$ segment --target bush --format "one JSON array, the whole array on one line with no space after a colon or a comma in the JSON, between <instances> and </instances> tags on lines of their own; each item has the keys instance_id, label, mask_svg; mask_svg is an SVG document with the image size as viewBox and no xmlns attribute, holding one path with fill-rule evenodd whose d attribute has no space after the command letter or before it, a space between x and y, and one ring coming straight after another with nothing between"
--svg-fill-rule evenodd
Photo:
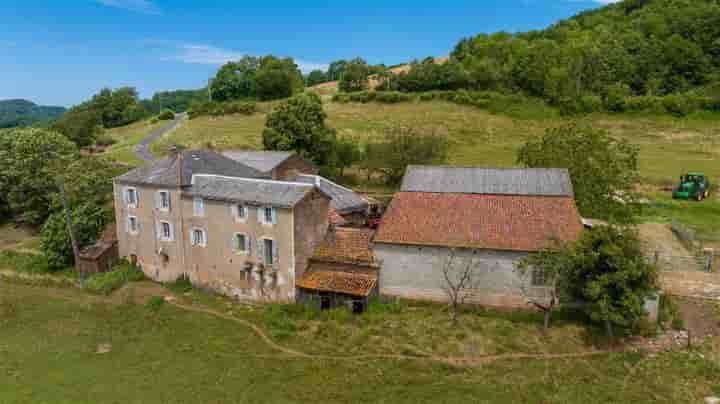
<instances>
[{"instance_id":1,"label":"bush","mask_svg":"<svg viewBox=\"0 0 720 404\"><path fill-rule=\"evenodd\" d=\"M112 271L101 273L91 275L86 281L84 286L86 290L97 294L108 295L120 288L129 282L135 282L143 280L145 277L143 272L137 267L123 261L116 265Z\"/></svg>"},{"instance_id":2,"label":"bush","mask_svg":"<svg viewBox=\"0 0 720 404\"><path fill-rule=\"evenodd\" d=\"M258 111L256 103L248 101L235 101L233 102L205 102L196 104L195 103L189 113L190 120L201 116L219 116L236 114L251 115Z\"/></svg>"},{"instance_id":3,"label":"bush","mask_svg":"<svg viewBox=\"0 0 720 404\"><path fill-rule=\"evenodd\" d=\"M108 146L112 145L116 143L116 140L110 136L105 134L98 136L95 142L96 146Z\"/></svg>"},{"instance_id":4,"label":"bush","mask_svg":"<svg viewBox=\"0 0 720 404\"><path fill-rule=\"evenodd\" d=\"M655 96L632 96L624 98L625 111L632 112L642 112L659 113L661 114L666 112L666 111L663 105L663 98Z\"/></svg>"},{"instance_id":5,"label":"bush","mask_svg":"<svg viewBox=\"0 0 720 404\"><path fill-rule=\"evenodd\" d=\"M165 109L156 117L160 120L171 120L175 119L175 112L169 109Z\"/></svg>"},{"instance_id":6,"label":"bush","mask_svg":"<svg viewBox=\"0 0 720 404\"><path fill-rule=\"evenodd\" d=\"M51 271L47 258L41 254L32 254L20 253L13 251L0 251L0 268L5 268L28 273L46 273Z\"/></svg>"},{"instance_id":7,"label":"bush","mask_svg":"<svg viewBox=\"0 0 720 404\"><path fill-rule=\"evenodd\" d=\"M185 293L190 291L194 288L189 277L187 274L181 274L175 281L171 283L167 283L166 286L171 290L177 293Z\"/></svg>"},{"instance_id":8,"label":"bush","mask_svg":"<svg viewBox=\"0 0 720 404\"><path fill-rule=\"evenodd\" d=\"M41 248L47 258L50 269L61 269L74 264L74 256L71 241L67 230L66 217L62 210L51 215L44 224L41 231ZM109 220L109 212L90 203L86 203L73 208L70 215L77 241L81 248L94 242Z\"/></svg>"},{"instance_id":9,"label":"bush","mask_svg":"<svg viewBox=\"0 0 720 404\"><path fill-rule=\"evenodd\" d=\"M399 92L377 92L375 98L376 101L382 103L392 104L396 103L413 101L414 97L408 94Z\"/></svg>"},{"instance_id":10,"label":"bush","mask_svg":"<svg viewBox=\"0 0 720 404\"><path fill-rule=\"evenodd\" d=\"M155 311L159 310L165 303L165 301L164 297L160 296L153 296L147 301L146 306L149 309Z\"/></svg>"}]
</instances>

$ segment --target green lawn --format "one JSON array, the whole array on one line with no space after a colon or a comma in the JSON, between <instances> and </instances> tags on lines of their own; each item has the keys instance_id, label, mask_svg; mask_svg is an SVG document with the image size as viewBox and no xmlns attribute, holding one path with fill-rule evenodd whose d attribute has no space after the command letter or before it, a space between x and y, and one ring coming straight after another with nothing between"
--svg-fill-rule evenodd
<instances>
[{"instance_id":1,"label":"green lawn","mask_svg":"<svg viewBox=\"0 0 720 404\"><path fill-rule=\"evenodd\" d=\"M670 192L658 193L652 193L648 196L652 199L651 204L643 209L641 220L647 222L670 223L675 219L679 220L683 225L695 230L697 239L706 243L710 246L720 247L720 195L716 187L710 197L702 202L673 200Z\"/></svg>"},{"instance_id":2,"label":"green lawn","mask_svg":"<svg viewBox=\"0 0 720 404\"><path fill-rule=\"evenodd\" d=\"M340 403L367 402L405 403L437 402L442 403L475 402L502 403L525 402L615 403L697 403L710 394L720 394L720 368L716 351L666 353L650 356L635 353L602 355L590 358L545 360L532 359L499 361L472 368L458 368L429 361L388 359L333 360L294 356L273 349L246 326L217 317L183 310L166 304L157 310L138 304L105 301L76 289L55 289L0 283L0 379L4 388L0 388L0 403L158 403L317 402ZM324 351L324 343L306 337L301 345L305 352ZM376 351L375 340L355 341L358 351ZM224 302L227 311L240 318L254 319ZM425 320L429 333L437 333L437 318ZM103 354L96 353L98 346L110 343L111 352ZM385 334L394 334L393 322L389 322ZM499 332L491 327L481 333L489 335ZM327 327L327 319L316 324L319 329ZM296 337L290 336L276 340L281 344ZM413 310L425 313L430 309L419 306Z\"/></svg>"}]
</instances>

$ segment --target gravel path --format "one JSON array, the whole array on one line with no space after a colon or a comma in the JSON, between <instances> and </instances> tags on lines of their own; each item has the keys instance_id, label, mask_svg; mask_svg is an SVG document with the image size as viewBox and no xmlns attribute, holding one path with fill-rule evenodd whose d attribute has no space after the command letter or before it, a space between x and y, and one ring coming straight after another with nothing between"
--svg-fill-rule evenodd
<instances>
[{"instance_id":1,"label":"gravel path","mask_svg":"<svg viewBox=\"0 0 720 404\"><path fill-rule=\"evenodd\" d=\"M146 162L150 162L154 160L154 156L149 152L149 147L154 141L175 128L185 120L188 118L187 113L179 113L171 123L163 127L157 129L152 132L146 137L135 147L135 151L139 158Z\"/></svg>"}]
</instances>

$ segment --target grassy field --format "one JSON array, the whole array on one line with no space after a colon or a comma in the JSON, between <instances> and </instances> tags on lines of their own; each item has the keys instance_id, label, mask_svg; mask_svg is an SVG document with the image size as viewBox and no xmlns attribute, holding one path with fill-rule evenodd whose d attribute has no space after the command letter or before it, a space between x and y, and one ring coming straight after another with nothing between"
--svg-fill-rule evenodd
<instances>
[{"instance_id":1,"label":"grassy field","mask_svg":"<svg viewBox=\"0 0 720 404\"><path fill-rule=\"evenodd\" d=\"M717 346L696 352L680 352L646 355L638 353L606 354L585 358L501 360L474 367L460 367L423 360L372 358L345 359L298 356L276 349L243 324L206 314L188 311L168 304L159 307L133 303L130 299L106 300L71 288L57 289L0 282L0 374L5 388L0 389L0 403L127 403L322 402L337 403L370 402L403 403L433 402L442 403L473 402L694 403L711 394L720 394L720 370ZM277 312L258 324L269 332L274 342L312 352L346 356L344 337L334 331L322 332L339 320L359 323L348 328L360 333L367 328L363 323L387 316L387 329L370 331L371 337L355 341L357 351L369 353L397 349L384 343L388 340L423 342L407 331L427 327L426 334L452 334L445 320L434 318L437 307L406 306L389 313L371 313L359 319L315 319L315 339L304 334L301 342L282 336L288 326L273 321L303 323L293 313L281 321ZM473 335L500 340L505 328L530 327L523 318L480 313ZM220 299L213 306L222 307L226 315L254 322L255 313ZM544 346L542 334L534 328L534 337L517 347L504 342L506 349L519 352ZM371 338L376 332L381 334L381 340ZM405 327L404 322L416 323L414 327ZM494 345L481 338L481 345ZM424 349L435 349L430 341ZM331 347L332 338L339 346Z\"/></svg>"},{"instance_id":2,"label":"grassy field","mask_svg":"<svg viewBox=\"0 0 720 404\"><path fill-rule=\"evenodd\" d=\"M329 125L337 129L341 136L353 138L361 142L382 136L385 129L397 126L406 126L447 136L452 144L448 163L453 165L510 167L514 165L518 149L526 140L566 121L555 110L539 105L525 105L497 114L476 108L439 101L390 104L377 103L359 104L324 103ZM628 139L640 147L640 172L651 198L658 200L644 217L664 221L679 218L698 231L699 236L710 242L720 243L720 227L714 219L707 220L705 213L711 214L720 210L720 200L716 198L701 204L667 202L667 195L658 193L658 187L674 184L681 173L692 170L703 171L717 184L720 180L720 131L718 124L720 116L702 113L685 118L666 116L593 114L579 119L590 125L605 129L617 136ZM154 144L150 150L157 155L162 155L171 144L180 144L194 148L213 147L220 150L236 148L260 149L262 132L270 105L260 104L261 113L250 116L201 117L189 121ZM130 163L138 163L132 152L132 145L141 139L140 131L149 132L153 127L146 124L113 133L122 141L111 149L111 157ZM359 189L384 192L393 191L382 187L370 186L360 181ZM360 172L357 179L364 178Z\"/></svg>"}]
</instances>

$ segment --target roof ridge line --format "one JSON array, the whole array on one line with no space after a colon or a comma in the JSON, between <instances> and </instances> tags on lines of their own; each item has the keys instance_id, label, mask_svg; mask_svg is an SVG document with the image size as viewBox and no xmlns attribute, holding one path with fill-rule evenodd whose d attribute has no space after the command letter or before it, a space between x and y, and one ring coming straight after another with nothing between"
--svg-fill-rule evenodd
<instances>
[{"instance_id":1,"label":"roof ridge line","mask_svg":"<svg viewBox=\"0 0 720 404\"><path fill-rule=\"evenodd\" d=\"M240 180L252 182L269 183L273 184L292 185L302 186L307 187L314 187L314 184L310 184L298 182L283 181L263 179L259 179L242 177L235 177L227 176L212 174L192 174L191 180L191 184L195 184L195 177L211 177L216 178L236 180Z\"/></svg>"}]
</instances>

